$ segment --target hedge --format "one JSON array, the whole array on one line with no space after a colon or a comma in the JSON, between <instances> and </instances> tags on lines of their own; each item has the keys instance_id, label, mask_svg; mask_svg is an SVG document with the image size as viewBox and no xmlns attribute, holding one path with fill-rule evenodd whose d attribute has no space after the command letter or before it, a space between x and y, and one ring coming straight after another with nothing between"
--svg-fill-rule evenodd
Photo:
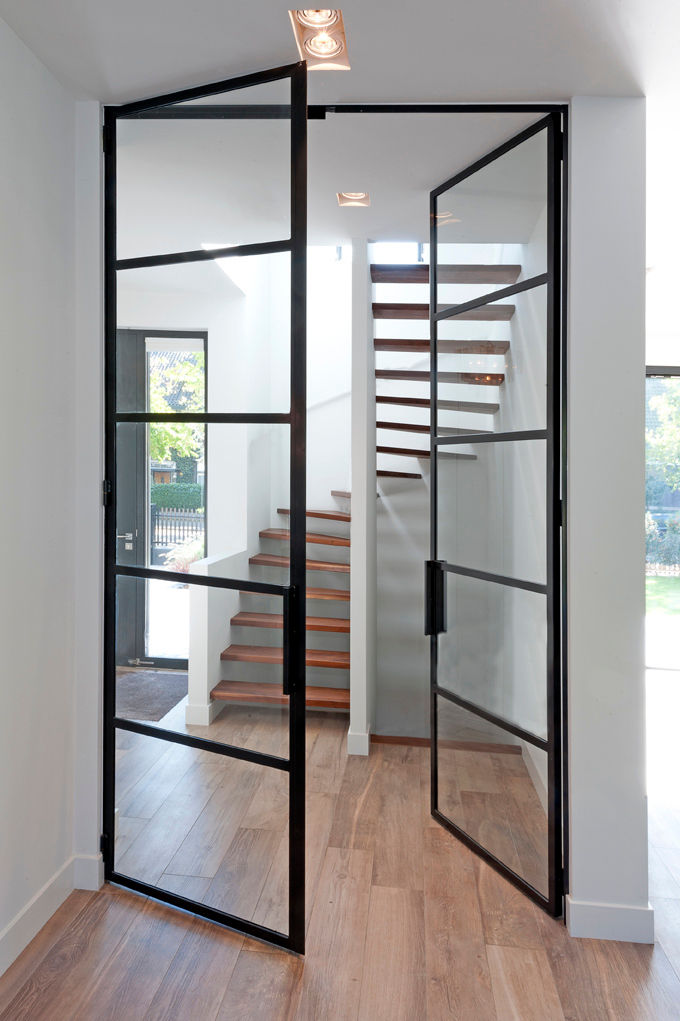
<instances>
[{"instance_id":1,"label":"hedge","mask_svg":"<svg viewBox=\"0 0 680 1021\"><path fill-rule=\"evenodd\" d=\"M188 509L196 509L204 505L203 487L197 483L155 483L150 486L150 502L158 507L165 508Z\"/></svg>"}]
</instances>

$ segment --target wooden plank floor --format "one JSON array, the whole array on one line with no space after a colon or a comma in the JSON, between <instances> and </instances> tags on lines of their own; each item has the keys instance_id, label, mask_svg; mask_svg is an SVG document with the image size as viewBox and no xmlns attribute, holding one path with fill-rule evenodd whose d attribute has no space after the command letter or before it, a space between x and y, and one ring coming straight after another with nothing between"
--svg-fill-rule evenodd
<instances>
[{"instance_id":1,"label":"wooden plank floor","mask_svg":"<svg viewBox=\"0 0 680 1021\"><path fill-rule=\"evenodd\" d=\"M281 1019L348 1021L507 1021L663 1021L680 1017L680 840L680 828L659 830L662 865L658 877L664 907L659 916L661 945L651 946L569 939L564 926L546 916L429 818L428 805L428 748L378 743L367 758L345 756L346 716L310 712L308 718L308 794L307 957L303 960L111 885L96 893L74 892L0 981L0 1021L138 1021L275 1021ZM276 927L281 921L286 892L286 788L282 780L244 762L216 762L210 754L122 733L119 754L119 867ZM285 755L285 714L273 709L232 707L211 726L211 734Z\"/></svg>"}]
</instances>

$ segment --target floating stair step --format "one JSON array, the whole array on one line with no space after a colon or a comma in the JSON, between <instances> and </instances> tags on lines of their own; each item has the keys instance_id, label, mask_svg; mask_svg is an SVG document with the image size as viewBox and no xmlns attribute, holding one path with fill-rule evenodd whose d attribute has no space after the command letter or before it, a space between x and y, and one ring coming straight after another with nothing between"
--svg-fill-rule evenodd
<instances>
[{"instance_id":1,"label":"floating stair step","mask_svg":"<svg viewBox=\"0 0 680 1021\"><path fill-rule=\"evenodd\" d=\"M246 611L241 611L231 618L230 622L232 626L283 629L283 614L261 613ZM350 620L339 618L313 617L306 617L306 630L322 632L343 633L350 633Z\"/></svg>"},{"instance_id":2,"label":"floating stair step","mask_svg":"<svg viewBox=\"0 0 680 1021\"><path fill-rule=\"evenodd\" d=\"M255 682L222 681L211 691L211 698L217 701L248 702L258 704L285 705L289 702L288 696L283 694L281 686L275 684ZM306 706L321 708L350 710L350 693L348 689L317 686L306 686Z\"/></svg>"},{"instance_id":3,"label":"floating stair step","mask_svg":"<svg viewBox=\"0 0 680 1021\"><path fill-rule=\"evenodd\" d=\"M351 523L351 514L335 510L306 510L306 516L310 517ZM277 508L277 513L283 515L290 516L290 508Z\"/></svg>"},{"instance_id":4,"label":"floating stair step","mask_svg":"<svg viewBox=\"0 0 680 1021\"><path fill-rule=\"evenodd\" d=\"M422 474L418 473L402 472L383 470L377 470L376 474L379 477L383 477L407 479L422 479Z\"/></svg>"},{"instance_id":5,"label":"floating stair step","mask_svg":"<svg viewBox=\"0 0 680 1021\"><path fill-rule=\"evenodd\" d=\"M446 264L440 264L437 268L437 283L493 283L510 285L516 282L521 271L521 265ZM371 279L373 283L414 283L425 284L429 283L429 265L424 263L416 264L371 264Z\"/></svg>"},{"instance_id":6,"label":"floating stair step","mask_svg":"<svg viewBox=\"0 0 680 1021\"><path fill-rule=\"evenodd\" d=\"M269 646L231 645L221 653L220 660L229 661L261 663L279 665L283 664L283 648ZM342 669L349 669L350 661L348 652L328 650L318 650L306 649L306 666L311 667L324 667Z\"/></svg>"},{"instance_id":7,"label":"floating stair step","mask_svg":"<svg viewBox=\"0 0 680 1021\"><path fill-rule=\"evenodd\" d=\"M462 401L438 400L438 406L439 410L447 410L488 414L496 413L501 405L497 403ZM376 403L414 407L430 408L431 403L430 398L396 397L385 395L376 395Z\"/></svg>"},{"instance_id":8,"label":"floating stair step","mask_svg":"<svg viewBox=\"0 0 680 1021\"><path fill-rule=\"evenodd\" d=\"M260 553L249 558L249 563L253 565L275 567L290 567L290 557L271 554L264 554ZM349 564L311 560L307 559L306 564L307 570L326 571L345 573L349 573L350 569Z\"/></svg>"},{"instance_id":9,"label":"floating stair step","mask_svg":"<svg viewBox=\"0 0 680 1021\"><path fill-rule=\"evenodd\" d=\"M450 372L437 372L437 382L444 383L467 384L493 386L501 385L505 378L504 374L496 373ZM430 372L426 370L395 370L377 369L375 374L377 379L405 381L430 382Z\"/></svg>"},{"instance_id":10,"label":"floating stair step","mask_svg":"<svg viewBox=\"0 0 680 1021\"><path fill-rule=\"evenodd\" d=\"M339 490L331 490L331 495L337 498L346 499L351 499L351 492L347 491Z\"/></svg>"},{"instance_id":11,"label":"floating stair step","mask_svg":"<svg viewBox=\"0 0 680 1021\"><path fill-rule=\"evenodd\" d=\"M383 303L373 302L372 307L374 320L429 320L429 303ZM514 316L515 306L508 304L492 304L469 310L456 317L457 321L509 321ZM440 305L439 310L453 306Z\"/></svg>"},{"instance_id":12,"label":"floating stair step","mask_svg":"<svg viewBox=\"0 0 680 1021\"><path fill-rule=\"evenodd\" d=\"M504 341L448 340L438 339L438 352L442 354L446 353L500 355L507 353L510 347L510 341ZM413 352L430 354L430 339L397 339L375 338L374 347L376 351L409 353Z\"/></svg>"},{"instance_id":13,"label":"floating stair step","mask_svg":"<svg viewBox=\"0 0 680 1021\"><path fill-rule=\"evenodd\" d=\"M376 429L380 429L396 431L401 431L429 435L430 431L430 424L422 424L395 422L381 420L376 422ZM493 431L487 429L481 430L477 428L473 430L469 428L459 427L440 427L439 434L444 435L459 435L481 432L487 433Z\"/></svg>"},{"instance_id":14,"label":"floating stair step","mask_svg":"<svg viewBox=\"0 0 680 1021\"><path fill-rule=\"evenodd\" d=\"M306 586L306 599L315 599L327 601L350 601L350 591L346 589L314 588ZM259 594L242 590L239 595L246 596L255 596Z\"/></svg>"},{"instance_id":15,"label":"floating stair step","mask_svg":"<svg viewBox=\"0 0 680 1021\"><path fill-rule=\"evenodd\" d=\"M378 445L376 448L377 453L395 455L407 457L430 458L430 450L420 450L412 448L404 448ZM477 455L470 453L447 451L440 451L440 456L462 460L477 460Z\"/></svg>"},{"instance_id":16,"label":"floating stair step","mask_svg":"<svg viewBox=\"0 0 680 1021\"><path fill-rule=\"evenodd\" d=\"M350 539L342 536L337 536L320 533L306 533L306 542L309 544L315 544L346 547L350 547ZM270 528L259 531L260 538L289 542L290 540L290 533L289 529Z\"/></svg>"}]
</instances>

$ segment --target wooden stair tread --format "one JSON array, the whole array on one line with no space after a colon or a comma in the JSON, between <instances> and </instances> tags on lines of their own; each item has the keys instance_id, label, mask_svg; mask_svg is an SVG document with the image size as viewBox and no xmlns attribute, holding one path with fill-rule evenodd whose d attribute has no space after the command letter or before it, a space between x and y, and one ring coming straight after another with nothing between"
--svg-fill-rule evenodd
<instances>
[{"instance_id":1,"label":"wooden stair tread","mask_svg":"<svg viewBox=\"0 0 680 1021\"><path fill-rule=\"evenodd\" d=\"M306 516L310 517L347 522L351 522L351 514L345 512L334 510L306 510ZM277 514L290 516L290 508L277 508Z\"/></svg>"},{"instance_id":2,"label":"wooden stair tread","mask_svg":"<svg viewBox=\"0 0 680 1021\"><path fill-rule=\"evenodd\" d=\"M283 693L280 685L267 683L230 681L226 680L218 683L211 693L211 699L219 701L246 701L258 704L286 705L290 699ZM306 706L331 709L349 709L350 703L349 689L318 686L306 686Z\"/></svg>"},{"instance_id":3,"label":"wooden stair tread","mask_svg":"<svg viewBox=\"0 0 680 1021\"><path fill-rule=\"evenodd\" d=\"M381 445L376 446L376 452L385 454L409 457L426 458L430 458L430 450L421 450L413 448L394 447ZM438 456L466 460L477 459L477 455L470 453L455 451L440 451Z\"/></svg>"},{"instance_id":4,"label":"wooden stair tread","mask_svg":"<svg viewBox=\"0 0 680 1021\"><path fill-rule=\"evenodd\" d=\"M372 304L373 318L377 320L429 320L429 303L375 302ZM457 321L509 321L514 316L515 306L510 304L496 304L494 305L485 305L462 313L455 317ZM454 306L440 305L439 310ZM451 318L454 318L453 312Z\"/></svg>"},{"instance_id":5,"label":"wooden stair tread","mask_svg":"<svg viewBox=\"0 0 680 1021\"><path fill-rule=\"evenodd\" d=\"M430 424L423 424L409 423L378 420L376 423L376 429L408 432L429 435L430 431ZM488 433L493 431L486 429L481 430L477 427L474 431L469 428L459 427L440 427L439 434L444 435L460 435L472 432L479 433L477 432Z\"/></svg>"},{"instance_id":6,"label":"wooden stair tread","mask_svg":"<svg viewBox=\"0 0 680 1021\"><path fill-rule=\"evenodd\" d=\"M350 539L343 536L338 536L320 533L306 533L306 542L310 544L317 544L335 546L350 547ZM261 538L290 542L290 533L289 529L271 528L260 530L259 537Z\"/></svg>"},{"instance_id":7,"label":"wooden stair tread","mask_svg":"<svg viewBox=\"0 0 680 1021\"><path fill-rule=\"evenodd\" d=\"M327 601L350 601L350 593L348 589L315 588L306 586L306 599L315 599ZM256 596L260 594L243 590L239 591L241 596Z\"/></svg>"},{"instance_id":8,"label":"wooden stair tread","mask_svg":"<svg viewBox=\"0 0 680 1021\"><path fill-rule=\"evenodd\" d=\"M260 553L249 558L249 563L254 565L276 567L290 567L290 558L286 556ZM348 564L320 561L307 559L306 564L307 570L326 571L345 573L349 573L350 568Z\"/></svg>"},{"instance_id":9,"label":"wooden stair tread","mask_svg":"<svg viewBox=\"0 0 680 1021\"><path fill-rule=\"evenodd\" d=\"M437 283L495 283L512 284L516 282L521 271L521 265L457 264L438 264L437 269ZM415 264L372 264L370 268L372 283L429 283L429 264L419 263Z\"/></svg>"},{"instance_id":10,"label":"wooden stair tread","mask_svg":"<svg viewBox=\"0 0 680 1021\"><path fill-rule=\"evenodd\" d=\"M274 646L239 645L235 644L222 651L220 658L226 661L231 661L261 663L279 665L283 664L283 648ZM306 649L306 666L349 669L350 662L349 652L343 651Z\"/></svg>"},{"instance_id":11,"label":"wooden stair tread","mask_svg":"<svg viewBox=\"0 0 680 1021\"><path fill-rule=\"evenodd\" d=\"M447 340L439 339L437 343L439 353L482 354L497 355L506 354L510 347L510 341L466 340ZM397 352L421 352L430 354L430 339L399 339L375 338L374 347L376 351Z\"/></svg>"},{"instance_id":12,"label":"wooden stair tread","mask_svg":"<svg viewBox=\"0 0 680 1021\"><path fill-rule=\"evenodd\" d=\"M241 611L230 619L231 626L283 629L283 614L265 613L246 611ZM340 633L350 633L350 623L348 619L307 616L306 621L306 630L312 631Z\"/></svg>"},{"instance_id":13,"label":"wooden stair tread","mask_svg":"<svg viewBox=\"0 0 680 1021\"><path fill-rule=\"evenodd\" d=\"M437 372L437 379L439 383L471 384L475 385L498 386L504 382L505 376L501 373L449 372ZM405 381L430 382L430 370L397 370L377 369L375 373L377 379Z\"/></svg>"},{"instance_id":14,"label":"wooden stair tread","mask_svg":"<svg viewBox=\"0 0 680 1021\"><path fill-rule=\"evenodd\" d=\"M351 499L351 492L347 491L339 490L331 490L331 495L337 498L347 499Z\"/></svg>"},{"instance_id":15,"label":"wooden stair tread","mask_svg":"<svg viewBox=\"0 0 680 1021\"><path fill-rule=\"evenodd\" d=\"M377 470L376 475L380 477L402 478L407 479L422 479L422 474L418 473L403 472L383 470Z\"/></svg>"},{"instance_id":16,"label":"wooden stair tread","mask_svg":"<svg viewBox=\"0 0 680 1021\"><path fill-rule=\"evenodd\" d=\"M500 405L495 403L443 400L438 400L438 409L466 412L483 413L491 414L499 410ZM376 395L376 403L388 404L413 407L430 408L431 403L430 398L398 397L387 395Z\"/></svg>"}]
</instances>

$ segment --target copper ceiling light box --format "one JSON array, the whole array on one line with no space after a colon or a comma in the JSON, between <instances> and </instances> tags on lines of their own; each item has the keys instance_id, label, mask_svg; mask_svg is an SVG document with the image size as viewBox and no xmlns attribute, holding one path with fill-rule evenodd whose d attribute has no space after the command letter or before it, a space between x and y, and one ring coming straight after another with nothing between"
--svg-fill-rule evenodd
<instances>
[{"instance_id":1,"label":"copper ceiling light box","mask_svg":"<svg viewBox=\"0 0 680 1021\"><path fill-rule=\"evenodd\" d=\"M301 59L306 61L308 70L350 70L348 57L343 17L341 11L329 9L315 10L289 10L297 46Z\"/></svg>"}]
</instances>

